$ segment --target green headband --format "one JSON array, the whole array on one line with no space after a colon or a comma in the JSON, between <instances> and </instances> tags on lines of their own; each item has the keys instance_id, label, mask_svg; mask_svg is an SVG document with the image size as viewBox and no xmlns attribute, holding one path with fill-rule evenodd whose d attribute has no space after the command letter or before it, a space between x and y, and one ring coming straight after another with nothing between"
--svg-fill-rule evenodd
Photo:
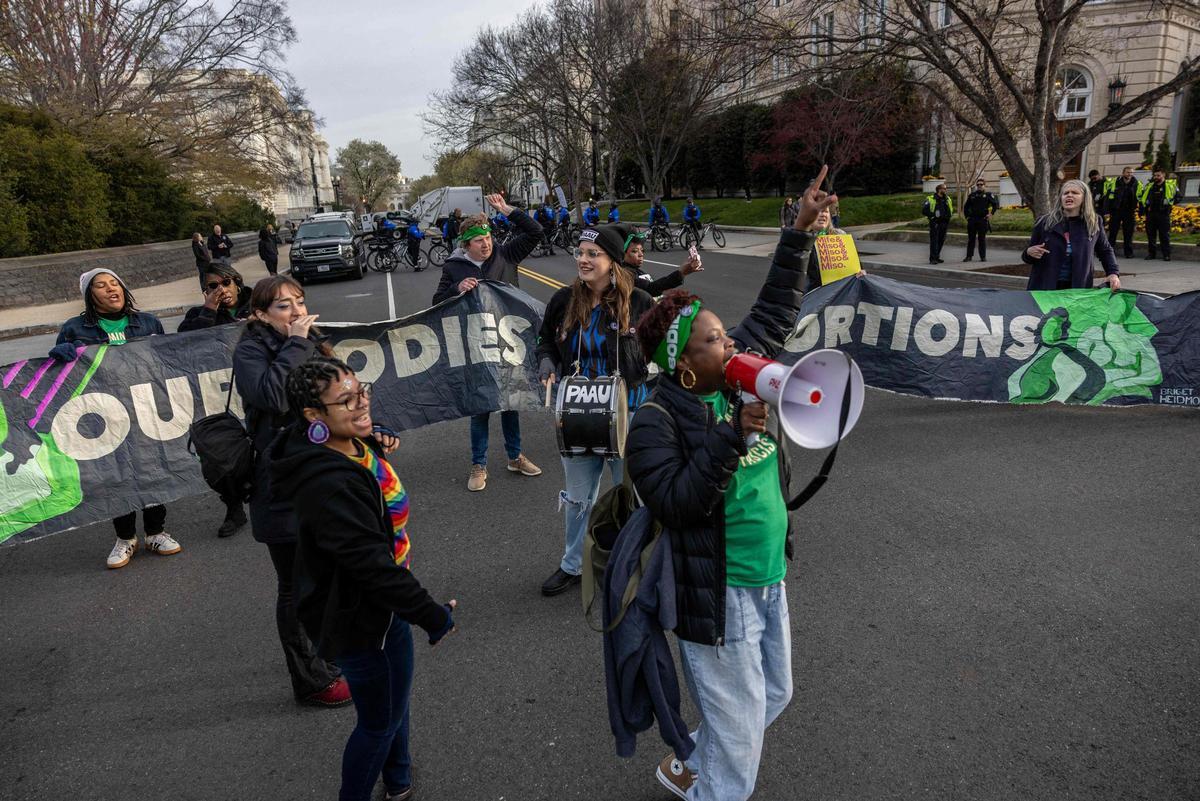
<instances>
[{"instance_id":1,"label":"green headband","mask_svg":"<svg viewBox=\"0 0 1200 801\"><path fill-rule=\"evenodd\" d=\"M489 227L485 226L474 226L463 231L459 236L459 242L466 242L476 237L490 235L491 231Z\"/></svg>"},{"instance_id":2,"label":"green headband","mask_svg":"<svg viewBox=\"0 0 1200 801\"><path fill-rule=\"evenodd\" d=\"M674 373L678 357L683 351L690 336L693 323L701 308L701 302L697 300L680 310L668 329L666 335L655 351L653 361L669 375Z\"/></svg>"},{"instance_id":3,"label":"green headband","mask_svg":"<svg viewBox=\"0 0 1200 801\"><path fill-rule=\"evenodd\" d=\"M639 242L643 242L645 238L645 234L634 232L629 235L625 240L623 248L623 252L628 250L632 242L636 241Z\"/></svg>"}]
</instances>

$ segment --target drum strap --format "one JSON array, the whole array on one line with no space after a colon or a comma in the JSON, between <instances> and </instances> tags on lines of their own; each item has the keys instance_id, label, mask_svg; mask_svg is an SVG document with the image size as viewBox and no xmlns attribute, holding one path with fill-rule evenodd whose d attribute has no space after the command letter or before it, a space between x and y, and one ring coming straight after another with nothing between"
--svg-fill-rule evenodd
<instances>
[{"instance_id":1,"label":"drum strap","mask_svg":"<svg viewBox=\"0 0 1200 801\"><path fill-rule=\"evenodd\" d=\"M575 365L575 375L579 375L582 371L582 341L584 334L584 328L581 323L577 337L577 357ZM620 367L621 344L620 342L620 332L618 329L616 349L616 359L614 377L621 378ZM604 316L604 310L602 307L600 317L602 319L597 321L597 325L603 330L601 322ZM619 264L612 269L621 269Z\"/></svg>"},{"instance_id":2,"label":"drum strap","mask_svg":"<svg viewBox=\"0 0 1200 801\"><path fill-rule=\"evenodd\" d=\"M786 504L787 511L793 511L799 508L809 501L826 483L836 458L839 445L844 434L850 410L852 368L848 363L846 384L844 388L838 426L838 438L822 464L819 473L810 481L808 485ZM846 356L849 363L850 357Z\"/></svg>"}]
</instances>

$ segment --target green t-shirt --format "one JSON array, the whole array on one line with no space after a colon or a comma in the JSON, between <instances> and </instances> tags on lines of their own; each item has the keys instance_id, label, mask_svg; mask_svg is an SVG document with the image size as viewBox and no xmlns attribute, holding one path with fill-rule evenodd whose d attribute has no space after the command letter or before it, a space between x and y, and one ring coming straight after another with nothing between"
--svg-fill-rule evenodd
<instances>
[{"instance_id":1,"label":"green t-shirt","mask_svg":"<svg viewBox=\"0 0 1200 801\"><path fill-rule=\"evenodd\" d=\"M763 587L782 581L786 573L785 547L788 522L786 503L781 490L778 460L777 443L764 433L741 460L725 494L726 585L745 587ZM732 421L732 408L721 392L702 398L713 408L718 420Z\"/></svg>"},{"instance_id":2,"label":"green t-shirt","mask_svg":"<svg viewBox=\"0 0 1200 801\"><path fill-rule=\"evenodd\" d=\"M128 316L122 316L121 318L114 320L98 317L97 322L99 326L108 336L109 344L114 346L126 344L127 341L125 332L130 320Z\"/></svg>"}]
</instances>

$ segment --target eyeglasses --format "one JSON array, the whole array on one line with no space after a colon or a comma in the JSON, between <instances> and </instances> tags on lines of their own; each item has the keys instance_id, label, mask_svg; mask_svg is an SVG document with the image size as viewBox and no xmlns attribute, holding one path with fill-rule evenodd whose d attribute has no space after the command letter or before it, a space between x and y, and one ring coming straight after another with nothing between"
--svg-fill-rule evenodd
<instances>
[{"instance_id":1,"label":"eyeglasses","mask_svg":"<svg viewBox=\"0 0 1200 801\"><path fill-rule=\"evenodd\" d=\"M211 281L206 283L206 289L210 291L220 287L229 287L234 283L232 278L226 278L218 282L216 281Z\"/></svg>"},{"instance_id":2,"label":"eyeglasses","mask_svg":"<svg viewBox=\"0 0 1200 801\"><path fill-rule=\"evenodd\" d=\"M327 405L334 406L344 406L348 412L357 411L369 405L369 401L373 385L372 382L360 382L358 392L346 400L333 402Z\"/></svg>"},{"instance_id":3,"label":"eyeglasses","mask_svg":"<svg viewBox=\"0 0 1200 801\"><path fill-rule=\"evenodd\" d=\"M573 249L572 254L575 259L583 258L589 260L596 260L604 255L603 251L594 249L589 249L585 250L581 248L577 247Z\"/></svg>"}]
</instances>

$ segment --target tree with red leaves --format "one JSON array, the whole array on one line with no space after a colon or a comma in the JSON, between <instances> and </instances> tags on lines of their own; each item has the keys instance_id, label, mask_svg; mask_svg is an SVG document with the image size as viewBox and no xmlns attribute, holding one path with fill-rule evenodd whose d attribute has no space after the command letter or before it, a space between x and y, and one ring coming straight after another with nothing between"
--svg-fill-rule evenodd
<instances>
[{"instance_id":1,"label":"tree with red leaves","mask_svg":"<svg viewBox=\"0 0 1200 801\"><path fill-rule=\"evenodd\" d=\"M847 168L892 152L896 133L921 125L918 107L904 87L903 76L893 68L850 71L833 82L807 85L788 93L773 109L773 125L766 138L766 147L752 155L751 164L755 170L786 166L789 174L808 171L811 165L829 164L827 191L835 191L839 174Z\"/></svg>"}]
</instances>

